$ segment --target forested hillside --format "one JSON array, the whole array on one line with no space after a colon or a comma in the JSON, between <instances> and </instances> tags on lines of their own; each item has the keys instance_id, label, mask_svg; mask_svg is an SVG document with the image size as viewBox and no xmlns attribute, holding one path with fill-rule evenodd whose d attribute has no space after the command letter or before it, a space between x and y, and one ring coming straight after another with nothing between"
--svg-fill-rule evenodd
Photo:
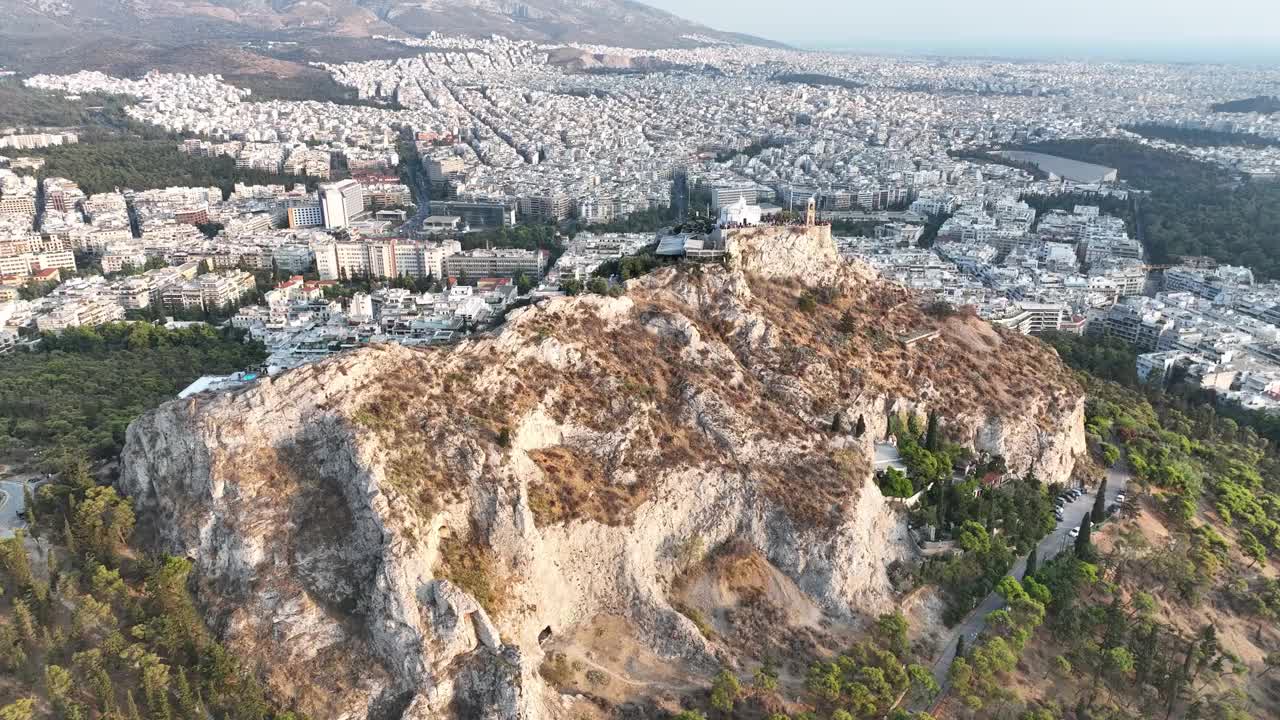
<instances>
[{"instance_id":1,"label":"forested hillside","mask_svg":"<svg viewBox=\"0 0 1280 720\"><path fill-rule=\"evenodd\" d=\"M1070 551L1039 567L1031 562L1021 585L1043 601L1043 626L1033 634L1021 632L998 611L980 645L951 667L952 695L937 712L940 717L1009 717L1021 720L1053 720L1059 718L1208 718L1233 719L1276 717L1280 702L1280 580L1272 564L1280 549L1280 459L1273 443L1195 399L1131 385L1131 371L1122 371L1122 350L1117 347L1094 348L1081 338L1051 336L1065 360L1078 368L1089 395L1087 419L1090 447L1100 463L1117 465L1132 474L1127 499L1116 508L1098 508ZM982 649L999 638L1018 652L1011 658ZM1027 612L1010 603L1011 620Z\"/></svg>"},{"instance_id":2,"label":"forested hillside","mask_svg":"<svg viewBox=\"0 0 1280 720\"><path fill-rule=\"evenodd\" d=\"M204 326L175 331L136 322L73 330L45 338L39 352L18 352L0 358L0 446L6 493L23 494L3 501L24 506L27 528L0 543L0 719L17 720L36 718L126 720L211 717L241 720L291 719L297 716L273 711L250 672L210 637L188 593L190 563L182 558L141 556L130 544L135 522L130 502L102 483L109 478L109 466L100 464L96 476L91 461L110 459L118 453L126 425L142 412L172 397L199 374L232 372L258 363L264 355L260 345Z\"/></svg>"},{"instance_id":3,"label":"forested hillside","mask_svg":"<svg viewBox=\"0 0 1280 720\"><path fill-rule=\"evenodd\" d=\"M128 546L135 520L129 503L108 486L98 485L83 463L71 463L36 493L27 515L35 521L33 540L23 531L0 542L0 572L5 590L0 607L0 719L58 718L62 720L167 720L212 717L240 720L296 720L294 713L275 713L249 671L210 637L187 590L192 564L184 558L140 556Z\"/></svg>"},{"instance_id":4,"label":"forested hillside","mask_svg":"<svg viewBox=\"0 0 1280 720\"><path fill-rule=\"evenodd\" d=\"M25 87L18 78L0 78L0 128L11 127L25 128L38 127L54 127L59 128L89 125L111 124L123 121L123 106L128 101L118 97L91 95L85 95L74 101L57 94Z\"/></svg>"}]
</instances>

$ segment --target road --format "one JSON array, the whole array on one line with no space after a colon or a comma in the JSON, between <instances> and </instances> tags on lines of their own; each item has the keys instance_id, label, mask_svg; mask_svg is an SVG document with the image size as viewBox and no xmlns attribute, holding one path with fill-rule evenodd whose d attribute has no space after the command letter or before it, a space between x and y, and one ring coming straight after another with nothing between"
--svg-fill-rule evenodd
<instances>
[{"instance_id":1,"label":"road","mask_svg":"<svg viewBox=\"0 0 1280 720\"><path fill-rule=\"evenodd\" d=\"M23 482L8 480L2 480L0 484L0 538L12 537L15 530L26 527L26 523L18 516L24 508Z\"/></svg>"},{"instance_id":2,"label":"road","mask_svg":"<svg viewBox=\"0 0 1280 720\"><path fill-rule=\"evenodd\" d=\"M987 618L991 613L1004 607L1004 599L993 591L963 622L950 629L944 650L932 668L934 676L942 690L937 696L939 700L944 696L948 687L947 678L948 671L955 654L958 638L964 636L969 647L973 645L972 641L985 627ZM1092 510L1095 494L1088 493L1064 506L1063 519L1038 545L1038 562L1042 564L1055 557L1064 549L1073 546L1073 541L1069 536L1070 531L1080 525L1084 516ZM1113 503L1117 495L1124 490L1130 477L1129 473L1113 468L1107 470L1107 505ZM1025 570L1026 558L1022 556L1008 573L1016 578L1021 578ZM917 711L927 708L912 708Z\"/></svg>"}]
</instances>

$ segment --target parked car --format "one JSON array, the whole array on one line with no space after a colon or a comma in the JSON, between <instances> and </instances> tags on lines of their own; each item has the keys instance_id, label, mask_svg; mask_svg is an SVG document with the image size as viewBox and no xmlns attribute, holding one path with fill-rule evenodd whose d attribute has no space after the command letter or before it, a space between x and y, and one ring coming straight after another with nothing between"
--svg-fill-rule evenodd
<instances>
[{"instance_id":1,"label":"parked car","mask_svg":"<svg viewBox=\"0 0 1280 720\"><path fill-rule=\"evenodd\" d=\"M1074 539L1079 536L1080 531L1079 526L1071 529L1069 533L1069 537Z\"/></svg>"}]
</instances>

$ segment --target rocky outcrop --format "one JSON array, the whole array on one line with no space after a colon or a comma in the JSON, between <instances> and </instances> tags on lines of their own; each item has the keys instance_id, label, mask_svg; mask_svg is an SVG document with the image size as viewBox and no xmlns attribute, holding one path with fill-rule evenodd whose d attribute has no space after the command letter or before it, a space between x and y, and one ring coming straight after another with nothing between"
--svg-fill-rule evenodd
<instances>
[{"instance_id":1,"label":"rocky outcrop","mask_svg":"<svg viewBox=\"0 0 1280 720\"><path fill-rule=\"evenodd\" d=\"M1004 456L1012 471L1034 470L1046 481L1064 478L1082 445L1081 394L1051 352L1032 339L993 330L973 317L928 318L904 290L879 281L864 267L843 264L822 231L787 229L739 236L725 265L666 268L630 284L627 296L558 298L515 312L501 331L445 350L378 346L335 357L231 393L198 395L162 406L130 425L121 480L157 550L190 556L198 568L197 596L214 630L245 657L263 659L259 671L277 697L321 718L537 718L563 715L562 698L538 674L543 641L603 614L622 617L640 641L659 657L706 668L733 658L672 605L671 582L700 551L729 542L753 549L831 618L853 622L896 603L885 568L909 552L903 520L883 499L871 477L872 442L883 436L890 414L936 410L952 438ZM937 335L920 346L901 339L924 328Z\"/></svg>"}]
</instances>

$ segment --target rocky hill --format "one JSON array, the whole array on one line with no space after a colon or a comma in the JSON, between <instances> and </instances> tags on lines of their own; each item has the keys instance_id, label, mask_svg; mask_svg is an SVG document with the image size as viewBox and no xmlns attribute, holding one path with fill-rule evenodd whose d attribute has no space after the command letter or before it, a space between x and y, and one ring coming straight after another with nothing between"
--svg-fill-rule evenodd
<instances>
[{"instance_id":1,"label":"rocky hill","mask_svg":"<svg viewBox=\"0 0 1280 720\"><path fill-rule=\"evenodd\" d=\"M908 292L838 258L826 227L744 230L731 240L728 263L665 268L630 283L625 297L583 296L550 300L515 312L501 331L446 349L375 347L341 355L231 393L199 395L166 404L130 425L119 484L133 499L152 548L191 557L199 577L196 594L214 631L257 668L277 698L322 718L589 717L594 705L550 687L547 651L568 653L614 687L641 694L688 687L690 674L759 656L762 639L838 646L840 632L897 603L886 568L911 553L903 521L872 482L873 442L884 435L890 414L937 410L951 439L1004 456L1012 472L1035 471L1044 481L1063 480L1084 448L1082 392L1044 344L961 315L928 317ZM704 618L686 605L692 596L729 606L749 595L783 610L754 617L759 633L715 631L748 612L744 602Z\"/></svg>"},{"instance_id":2,"label":"rocky hill","mask_svg":"<svg viewBox=\"0 0 1280 720\"><path fill-rule=\"evenodd\" d=\"M291 0L267 2L263 0L132 0L122 3L97 0L0 0L0 62L26 67L30 56L62 65L68 53L81 59L77 69L100 67L100 55L107 54L121 64L138 56L127 52L129 46L159 53L194 43L290 40L321 51L319 58L329 62L360 59L367 53L351 47L351 41L375 36L425 36L432 32L483 37L493 34L542 42L585 42L637 48L685 47L715 42L773 44L759 38L718 31L633 0L433 0L424 3L399 0Z\"/></svg>"}]
</instances>

